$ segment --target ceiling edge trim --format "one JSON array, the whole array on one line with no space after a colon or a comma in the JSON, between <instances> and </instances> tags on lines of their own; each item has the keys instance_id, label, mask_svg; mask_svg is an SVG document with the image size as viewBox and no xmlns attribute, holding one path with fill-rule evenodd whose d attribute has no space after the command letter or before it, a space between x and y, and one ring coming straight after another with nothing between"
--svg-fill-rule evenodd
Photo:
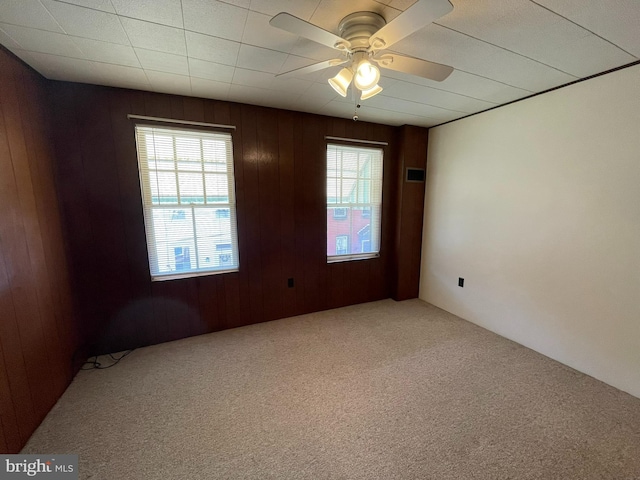
<instances>
[{"instance_id":1,"label":"ceiling edge trim","mask_svg":"<svg viewBox=\"0 0 640 480\"><path fill-rule=\"evenodd\" d=\"M586 81L621 70L635 66L640 64L640 60L635 60L633 62L623 65L595 74L569 82L540 92L534 93L525 97L521 98L477 112L452 120L429 127L427 128L430 129L442 126L493 110L526 100L541 95Z\"/></svg>"}]
</instances>

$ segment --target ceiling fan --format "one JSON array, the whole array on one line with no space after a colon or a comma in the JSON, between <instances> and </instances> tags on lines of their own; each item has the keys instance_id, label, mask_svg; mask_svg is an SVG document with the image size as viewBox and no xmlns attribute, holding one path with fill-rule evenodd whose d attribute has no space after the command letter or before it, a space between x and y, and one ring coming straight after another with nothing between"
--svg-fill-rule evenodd
<instances>
[{"instance_id":1,"label":"ceiling fan","mask_svg":"<svg viewBox=\"0 0 640 480\"><path fill-rule=\"evenodd\" d=\"M452 67L423 60L392 52L384 52L395 43L450 12L454 8L449 0L418 0L388 24L380 14L366 11L353 13L343 18L338 26L339 36L285 12L277 14L268 22L273 26L335 49L342 53L342 57L323 61L277 75L278 76L289 76L309 73L335 66L349 64L335 76L327 81L341 96L346 97L351 81L360 93L360 100L366 100L381 92L383 88L378 85L380 71L377 66L437 81L444 81L453 71Z\"/></svg>"}]
</instances>

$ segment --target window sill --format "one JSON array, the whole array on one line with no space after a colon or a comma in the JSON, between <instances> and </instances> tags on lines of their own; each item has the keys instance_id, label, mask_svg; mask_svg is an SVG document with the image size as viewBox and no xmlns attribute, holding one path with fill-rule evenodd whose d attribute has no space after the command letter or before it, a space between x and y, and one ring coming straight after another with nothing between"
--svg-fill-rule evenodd
<instances>
[{"instance_id":1,"label":"window sill","mask_svg":"<svg viewBox=\"0 0 640 480\"><path fill-rule=\"evenodd\" d=\"M350 261L363 260L368 259L379 258L381 254L377 253L366 253L362 254L339 255L331 256L327 256L327 264L336 263Z\"/></svg>"},{"instance_id":2,"label":"window sill","mask_svg":"<svg viewBox=\"0 0 640 480\"><path fill-rule=\"evenodd\" d=\"M153 282L180 279L190 278L204 276L214 275L237 272L240 270L237 268L231 268L233 269L219 270L200 271L192 272L188 272L177 274L171 274L155 276L151 275L151 281Z\"/></svg>"}]
</instances>

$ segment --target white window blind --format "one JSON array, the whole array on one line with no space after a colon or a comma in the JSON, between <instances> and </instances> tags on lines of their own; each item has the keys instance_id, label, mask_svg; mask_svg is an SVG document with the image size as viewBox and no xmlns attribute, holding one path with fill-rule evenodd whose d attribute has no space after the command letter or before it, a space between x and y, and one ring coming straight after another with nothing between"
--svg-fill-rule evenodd
<instances>
[{"instance_id":1,"label":"white window blind","mask_svg":"<svg viewBox=\"0 0 640 480\"><path fill-rule=\"evenodd\" d=\"M383 149L373 148L327 144L327 261L331 262L369 258L379 255L380 247L383 167Z\"/></svg>"},{"instance_id":2,"label":"white window blind","mask_svg":"<svg viewBox=\"0 0 640 480\"><path fill-rule=\"evenodd\" d=\"M232 139L230 134L173 128L136 125L136 138L150 270L153 280L162 280L238 270L239 266Z\"/></svg>"}]
</instances>

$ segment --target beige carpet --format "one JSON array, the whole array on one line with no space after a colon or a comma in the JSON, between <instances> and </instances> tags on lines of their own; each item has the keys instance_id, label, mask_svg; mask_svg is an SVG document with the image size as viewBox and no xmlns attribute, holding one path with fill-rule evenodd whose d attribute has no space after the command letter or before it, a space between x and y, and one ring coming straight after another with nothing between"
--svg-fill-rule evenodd
<instances>
[{"instance_id":1,"label":"beige carpet","mask_svg":"<svg viewBox=\"0 0 640 480\"><path fill-rule=\"evenodd\" d=\"M640 400L418 300L397 303L387 300L236 329L137 350L112 369L81 372L26 446L22 453L79 453L81 479L346 479L640 479Z\"/></svg>"}]
</instances>

